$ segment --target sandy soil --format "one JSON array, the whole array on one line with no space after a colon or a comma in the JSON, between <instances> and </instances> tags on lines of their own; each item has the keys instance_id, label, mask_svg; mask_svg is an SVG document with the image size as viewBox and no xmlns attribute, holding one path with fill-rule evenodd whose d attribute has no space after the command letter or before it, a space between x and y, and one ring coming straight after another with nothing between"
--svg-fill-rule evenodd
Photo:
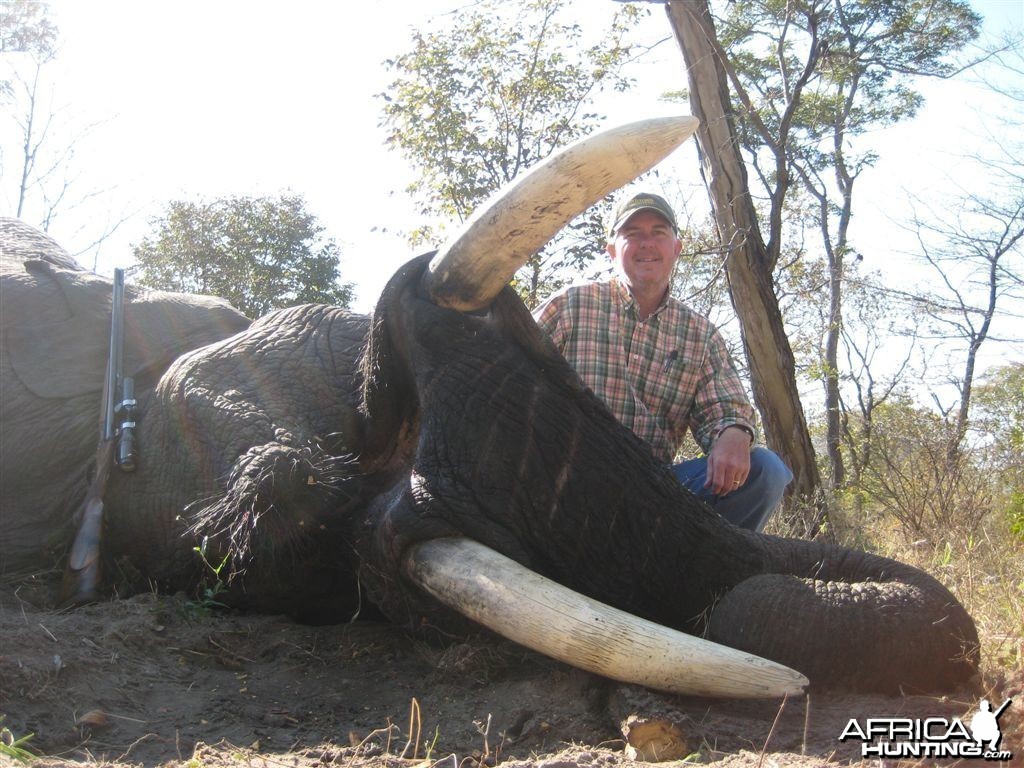
<instances>
[{"instance_id":1,"label":"sandy soil","mask_svg":"<svg viewBox=\"0 0 1024 768\"><path fill-rule=\"evenodd\" d=\"M181 596L140 595L65 612L50 609L53 580L29 576L0 585L0 714L14 736L34 735L28 746L46 758L34 762L38 767L81 761L124 766L339 766L353 768L504 765L510 768L608 768L629 762L619 723L632 712L643 717L668 712L686 740L683 752L698 762L719 766L806 765L858 762L859 746L837 740L849 718L888 715L969 717L983 692L971 688L943 698L919 697L893 698L816 693L807 700L744 702L664 697L602 680L491 637L462 638L443 648L412 640L400 628L372 622L320 627L303 626L284 618L202 610ZM1002 716L1003 749L1017 750L1016 759L1024 764L1024 674L988 685L992 700L1017 694L1019 706Z\"/></svg>"}]
</instances>

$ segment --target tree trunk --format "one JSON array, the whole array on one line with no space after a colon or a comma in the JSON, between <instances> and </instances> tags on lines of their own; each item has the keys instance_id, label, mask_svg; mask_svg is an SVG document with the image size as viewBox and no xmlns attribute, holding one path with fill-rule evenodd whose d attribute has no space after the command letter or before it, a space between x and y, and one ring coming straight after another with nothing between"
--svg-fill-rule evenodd
<instances>
[{"instance_id":1,"label":"tree trunk","mask_svg":"<svg viewBox=\"0 0 1024 768\"><path fill-rule=\"evenodd\" d=\"M701 123L697 136L699 154L721 240L730 253L726 263L731 299L740 322L743 340L750 368L755 402L762 416L767 443L790 466L795 478L788 491L789 496L811 500L820 486L820 476L797 389L794 358L784 327L774 287L771 260L760 232L732 119L725 72L715 52L713 25L707 0L668 0L667 12L686 63L692 110Z\"/></svg>"},{"instance_id":2,"label":"tree trunk","mask_svg":"<svg viewBox=\"0 0 1024 768\"><path fill-rule=\"evenodd\" d=\"M840 490L847 480L841 448L842 442L841 411L839 380L838 354L842 323L842 288L843 254L841 249L833 249L830 243L827 248L829 260L829 319L826 335L824 362L824 380L826 423L826 447L830 469L829 487L833 490Z\"/></svg>"}]
</instances>

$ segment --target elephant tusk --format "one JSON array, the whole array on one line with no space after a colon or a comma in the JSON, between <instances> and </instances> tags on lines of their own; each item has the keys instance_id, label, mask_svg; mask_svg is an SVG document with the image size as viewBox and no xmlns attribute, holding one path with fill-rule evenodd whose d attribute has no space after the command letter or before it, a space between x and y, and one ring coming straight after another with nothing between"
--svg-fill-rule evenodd
<instances>
[{"instance_id":1,"label":"elephant tusk","mask_svg":"<svg viewBox=\"0 0 1024 768\"><path fill-rule=\"evenodd\" d=\"M682 144L698 128L698 120L690 115L642 120L588 136L558 151L498 191L467 220L460 231L443 246L424 275L422 287L434 303L460 311L474 311L487 307L523 264L571 220L606 195L644 173Z\"/></svg>"},{"instance_id":2,"label":"elephant tusk","mask_svg":"<svg viewBox=\"0 0 1024 768\"><path fill-rule=\"evenodd\" d=\"M432 539L412 546L404 561L405 574L418 586L449 607L505 637L538 652L605 677L678 694L738 698L768 698L801 693L809 681L804 675L774 662L649 622L584 596L535 573L478 542L463 538Z\"/></svg>"}]
</instances>

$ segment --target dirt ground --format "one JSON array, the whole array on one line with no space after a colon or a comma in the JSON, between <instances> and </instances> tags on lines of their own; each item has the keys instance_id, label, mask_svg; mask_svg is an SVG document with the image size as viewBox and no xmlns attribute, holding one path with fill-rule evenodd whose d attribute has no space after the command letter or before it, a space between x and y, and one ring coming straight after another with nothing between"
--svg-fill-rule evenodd
<instances>
[{"instance_id":1,"label":"dirt ground","mask_svg":"<svg viewBox=\"0 0 1024 768\"><path fill-rule=\"evenodd\" d=\"M141 595L60 613L48 607L54 583L42 577L26 577L0 586L0 723L14 738L34 734L28 745L38 755L35 766L61 765L71 761L120 766L338 766L342 768L471 767L501 763L508 768L609 768L629 762L620 725L625 715L668 716L685 738L682 753L693 761L718 766L807 766L860 761L859 744L837 740L850 718L889 715L969 718L983 692L972 688L944 698L918 697L894 698L815 693L807 701L715 701L662 696L605 681L491 637L466 638L442 648L415 641L397 627L371 622L319 627L302 626L284 618L205 611L180 596ZM1024 675L990 682L986 694L997 703L1014 694L1018 701L1001 718L1002 748L1016 751L1015 759L1024 765Z\"/></svg>"}]
</instances>

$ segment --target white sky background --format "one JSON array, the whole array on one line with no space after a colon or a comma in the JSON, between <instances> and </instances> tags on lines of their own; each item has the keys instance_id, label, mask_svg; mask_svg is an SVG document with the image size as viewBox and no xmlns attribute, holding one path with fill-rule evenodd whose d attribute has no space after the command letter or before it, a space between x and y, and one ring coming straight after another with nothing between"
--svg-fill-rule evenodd
<instances>
[{"instance_id":1,"label":"white sky background","mask_svg":"<svg viewBox=\"0 0 1024 768\"><path fill-rule=\"evenodd\" d=\"M421 224L403 190L410 179L400 155L385 148L378 95L391 79L382 62L408 48L409 30L460 8L461 0L395 0L383 3L267 2L263 0L52 0L51 9L63 43L52 69L59 121L78 126L97 124L76 144L74 193L104 192L77 208L65 207L50 232L73 253L87 245L107 220L132 215L100 251L96 266L102 274L131 263L130 246L150 231L149 220L174 199L213 199L228 195L275 195L287 190L300 194L342 248L342 277L357 284L356 310L368 311L395 268L415 254L399 234ZM925 83L929 103L919 119L878 133L876 145L882 160L859 181L853 237L869 263L890 266L904 237L890 221L909 190L930 197L957 180L960 154L999 108L992 97L967 84ZM635 91L609 99L602 107L611 124L682 111L657 99L663 91L684 86L682 58L673 39L660 46L635 69L640 81ZM990 33L1024 27L1024 0L975 0ZM697 205L703 205L694 146L689 142L665 163L666 174L683 177ZM619 6L609 0L577 0L581 23L586 30L605 23ZM639 29L647 42L671 36L661 6L651 5L651 15ZM3 135L4 172L14 173L17 148ZM11 178L1 183L0 213L11 214Z\"/></svg>"},{"instance_id":2,"label":"white sky background","mask_svg":"<svg viewBox=\"0 0 1024 768\"><path fill-rule=\"evenodd\" d=\"M135 214L102 249L96 268L104 274L131 262L130 246L150 231L149 221L172 199L212 199L228 195L276 195L286 189L304 195L311 210L341 246L343 279L357 283L356 310L369 311L394 268L416 254L399 234L422 224L403 190L412 179L400 155L385 147L379 95L393 78L381 62L409 48L410 30L463 5L457 0L425 0L355 4L333 4L303 0L288 3L184 0L164 3L117 0L55 0L50 4L63 44L51 69L56 85L55 109L78 125L97 124L77 145L75 164L83 173L74 186L82 193L100 188L108 191L80 211L66 206L49 231L72 252L85 246L103 219ZM681 84L680 55L670 40L651 59L666 63L655 88L616 100L612 124L682 110L656 102L661 90ZM609 19L619 6L609 0L587 0L587 23ZM658 8L646 26L655 40L672 34ZM0 207L10 209L11 179L7 179ZM690 146L686 171L696 179L696 162ZM626 101L640 105L635 110L621 109ZM16 159L16 145L4 153Z\"/></svg>"}]
</instances>

